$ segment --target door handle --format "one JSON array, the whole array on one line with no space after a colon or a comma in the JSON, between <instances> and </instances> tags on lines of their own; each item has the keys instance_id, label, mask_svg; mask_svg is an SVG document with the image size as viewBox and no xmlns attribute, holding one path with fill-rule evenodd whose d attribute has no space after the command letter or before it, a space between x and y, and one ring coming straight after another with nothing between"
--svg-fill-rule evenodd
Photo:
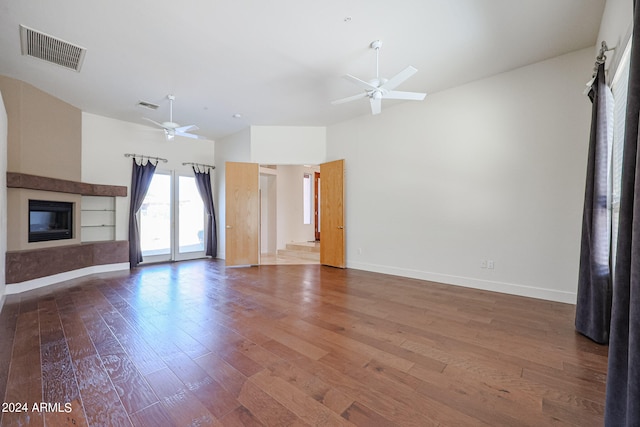
<instances>
[{"instance_id":1,"label":"door handle","mask_svg":"<svg viewBox=\"0 0 640 427\"><path fill-rule=\"evenodd\" d=\"M344 226L339 226L336 228L340 229L344 229Z\"/></svg>"},{"instance_id":2,"label":"door handle","mask_svg":"<svg viewBox=\"0 0 640 427\"><path fill-rule=\"evenodd\" d=\"M233 227L230 225L226 225L226 229L230 229Z\"/></svg>"}]
</instances>

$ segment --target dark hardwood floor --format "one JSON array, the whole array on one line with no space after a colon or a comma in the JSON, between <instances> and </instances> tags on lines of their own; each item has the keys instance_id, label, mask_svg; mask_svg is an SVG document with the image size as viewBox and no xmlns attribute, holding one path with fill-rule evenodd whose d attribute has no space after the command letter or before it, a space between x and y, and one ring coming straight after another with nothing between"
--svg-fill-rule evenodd
<instances>
[{"instance_id":1,"label":"dark hardwood floor","mask_svg":"<svg viewBox=\"0 0 640 427\"><path fill-rule=\"evenodd\" d=\"M219 261L203 260L147 266L132 271L104 274L8 298L0 315L0 393L3 404L1 426L107 426L304 425L499 426L602 425L607 355L607 350L574 332L574 306L359 271L336 269L314 265L227 268Z\"/></svg>"}]
</instances>

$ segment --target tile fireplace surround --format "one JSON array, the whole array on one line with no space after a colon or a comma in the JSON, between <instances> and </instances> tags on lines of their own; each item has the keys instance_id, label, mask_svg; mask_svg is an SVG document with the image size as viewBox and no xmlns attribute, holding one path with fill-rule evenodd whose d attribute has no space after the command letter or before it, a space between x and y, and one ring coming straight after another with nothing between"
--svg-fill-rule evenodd
<instances>
[{"instance_id":1,"label":"tile fireplace surround","mask_svg":"<svg viewBox=\"0 0 640 427\"><path fill-rule=\"evenodd\" d=\"M6 272L7 294L16 293L68 279L106 270L128 268L128 242L114 240L83 243L54 243L53 246L43 247L36 245L32 248L6 251ZM122 186L100 185L11 172L7 172L7 187L19 191L28 191L32 190L87 196L127 197L127 187ZM29 233L27 229L19 232Z\"/></svg>"}]
</instances>

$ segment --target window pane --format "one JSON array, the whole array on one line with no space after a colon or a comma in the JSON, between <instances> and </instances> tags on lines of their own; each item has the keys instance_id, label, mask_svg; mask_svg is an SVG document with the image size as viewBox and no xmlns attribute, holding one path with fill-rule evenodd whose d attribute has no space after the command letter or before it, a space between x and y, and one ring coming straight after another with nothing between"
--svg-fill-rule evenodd
<instances>
[{"instance_id":1,"label":"window pane","mask_svg":"<svg viewBox=\"0 0 640 427\"><path fill-rule=\"evenodd\" d=\"M178 214L179 220L179 253L204 251L204 209L202 200L198 192L194 177L179 176L179 210Z\"/></svg>"},{"instance_id":2,"label":"window pane","mask_svg":"<svg viewBox=\"0 0 640 427\"><path fill-rule=\"evenodd\" d=\"M311 224L311 176L308 174L304 174L303 183L303 224Z\"/></svg>"},{"instance_id":3,"label":"window pane","mask_svg":"<svg viewBox=\"0 0 640 427\"><path fill-rule=\"evenodd\" d=\"M170 254L171 242L171 205L170 201L171 187L171 176L156 173L153 177L148 191L140 211L140 229L141 247L143 256L162 255Z\"/></svg>"},{"instance_id":4,"label":"window pane","mask_svg":"<svg viewBox=\"0 0 640 427\"><path fill-rule=\"evenodd\" d=\"M612 155L612 198L611 202L612 214L612 265L615 266L615 262L617 255L617 247L619 223L620 195L622 174L623 152L625 129L626 108L628 92L629 66L629 46L627 46L617 70L612 87L612 91L614 98L614 129Z\"/></svg>"}]
</instances>

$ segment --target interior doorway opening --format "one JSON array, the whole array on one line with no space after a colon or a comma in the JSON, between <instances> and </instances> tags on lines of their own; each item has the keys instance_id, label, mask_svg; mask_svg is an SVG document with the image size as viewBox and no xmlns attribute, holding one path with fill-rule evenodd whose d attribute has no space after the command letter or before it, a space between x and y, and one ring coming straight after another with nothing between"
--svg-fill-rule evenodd
<instances>
[{"instance_id":1,"label":"interior doorway opening","mask_svg":"<svg viewBox=\"0 0 640 427\"><path fill-rule=\"evenodd\" d=\"M298 229L303 213L302 203L292 203L281 209L281 202L289 197L296 199L301 193L302 175L296 172L296 167L264 167L263 173L276 176L276 239L278 248L285 247L287 242L305 242L313 244L313 250L319 249L319 264L340 268L346 268L345 236L344 181L344 160L340 159L320 164L319 168L321 176L320 214L322 226L322 245L315 241L312 226L304 224L309 230L310 237L292 237L282 232ZM261 211L260 168L257 163L237 162L225 162L225 266L248 266L268 263L267 259L260 261ZM293 171L293 179L284 179L285 175ZM282 223L292 228L281 227Z\"/></svg>"},{"instance_id":2,"label":"interior doorway opening","mask_svg":"<svg viewBox=\"0 0 640 427\"><path fill-rule=\"evenodd\" d=\"M260 165L260 264L264 265L277 264L319 264L320 260L319 222L319 208L318 189L316 185L316 174L319 179L319 166L311 165Z\"/></svg>"}]
</instances>

